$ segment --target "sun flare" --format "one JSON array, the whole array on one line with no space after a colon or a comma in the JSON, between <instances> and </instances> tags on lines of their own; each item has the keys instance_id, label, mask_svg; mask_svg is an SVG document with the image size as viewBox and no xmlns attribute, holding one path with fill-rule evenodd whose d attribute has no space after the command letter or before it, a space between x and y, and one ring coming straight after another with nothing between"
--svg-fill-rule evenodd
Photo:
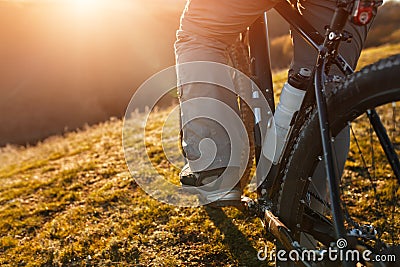
<instances>
[{"instance_id":1,"label":"sun flare","mask_svg":"<svg viewBox=\"0 0 400 267\"><path fill-rule=\"evenodd\" d=\"M94 13L100 9L104 8L108 1L109 4L110 2L111 1L103 0L70 0L70 2L72 6L78 13L82 13L87 14Z\"/></svg>"}]
</instances>

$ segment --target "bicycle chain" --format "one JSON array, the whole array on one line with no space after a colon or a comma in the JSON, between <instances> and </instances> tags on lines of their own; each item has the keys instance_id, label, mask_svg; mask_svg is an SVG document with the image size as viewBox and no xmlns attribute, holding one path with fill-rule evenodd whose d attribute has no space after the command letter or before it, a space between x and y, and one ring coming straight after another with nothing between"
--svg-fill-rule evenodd
<instances>
[{"instance_id":1,"label":"bicycle chain","mask_svg":"<svg viewBox=\"0 0 400 267\"><path fill-rule=\"evenodd\" d=\"M311 191L307 191L308 194L313 197L319 202L325 206L330 209L330 204L328 202L324 200L316 194L315 193Z\"/></svg>"}]
</instances>

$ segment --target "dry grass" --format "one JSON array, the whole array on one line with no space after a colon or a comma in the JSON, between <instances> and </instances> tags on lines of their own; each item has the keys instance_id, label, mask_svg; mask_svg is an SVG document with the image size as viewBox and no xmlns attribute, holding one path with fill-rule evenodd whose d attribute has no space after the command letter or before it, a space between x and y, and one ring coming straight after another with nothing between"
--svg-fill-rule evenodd
<instances>
[{"instance_id":1,"label":"dry grass","mask_svg":"<svg viewBox=\"0 0 400 267\"><path fill-rule=\"evenodd\" d=\"M135 182L135 176L144 174L145 156L136 158L137 168L131 177L127 169L122 148L121 136L122 122L116 118L104 123L62 136L56 136L30 147L20 147L8 146L0 150L0 265L5 266L206 266L251 266L272 265L272 262L261 262L257 260L257 252L266 245L272 248L272 243L266 240L258 220L246 217L234 209L226 208L222 210L207 208L178 208L157 202L142 191ZM147 146L151 152L153 162L159 170L176 177L177 169L170 165L161 154L160 128L167 113L161 110L147 128L149 139ZM375 51L367 52L361 62L377 59L381 54L400 52L400 45ZM276 83L282 83L285 75L282 73L277 75ZM142 130L139 124L131 131L133 136ZM144 119L138 114L135 121Z\"/></svg>"}]
</instances>

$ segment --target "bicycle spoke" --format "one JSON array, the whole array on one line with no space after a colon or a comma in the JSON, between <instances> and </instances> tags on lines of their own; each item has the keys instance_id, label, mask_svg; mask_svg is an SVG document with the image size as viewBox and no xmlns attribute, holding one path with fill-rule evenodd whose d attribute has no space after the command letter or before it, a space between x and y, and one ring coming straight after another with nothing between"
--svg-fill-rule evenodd
<instances>
[{"instance_id":1,"label":"bicycle spoke","mask_svg":"<svg viewBox=\"0 0 400 267\"><path fill-rule=\"evenodd\" d=\"M362 151L354 130L351 124L350 123L350 128L355 142L359 153L364 167L364 170L367 175L367 177L370 181L373 186L374 193L376 194L376 187L374 183L370 172L369 171L364 155Z\"/></svg>"},{"instance_id":2,"label":"bicycle spoke","mask_svg":"<svg viewBox=\"0 0 400 267\"><path fill-rule=\"evenodd\" d=\"M395 142L396 138L396 131L397 127L396 114L397 116L396 111L396 102L392 102L392 122L393 128L391 128L392 136L392 140L394 140L394 144L396 147L397 143Z\"/></svg>"},{"instance_id":3,"label":"bicycle spoke","mask_svg":"<svg viewBox=\"0 0 400 267\"><path fill-rule=\"evenodd\" d=\"M374 145L373 132L373 128L370 124L369 126L370 143L371 159L371 167L373 171L373 176L374 182L376 179L376 171L375 160Z\"/></svg>"},{"instance_id":4,"label":"bicycle spoke","mask_svg":"<svg viewBox=\"0 0 400 267\"><path fill-rule=\"evenodd\" d=\"M395 219L394 216L396 206L395 205L397 201L396 194L395 186L394 188L393 186L392 193L392 200L393 198L392 205L392 213L391 220L393 223ZM394 233L393 231L391 232L392 242L394 242Z\"/></svg>"}]
</instances>

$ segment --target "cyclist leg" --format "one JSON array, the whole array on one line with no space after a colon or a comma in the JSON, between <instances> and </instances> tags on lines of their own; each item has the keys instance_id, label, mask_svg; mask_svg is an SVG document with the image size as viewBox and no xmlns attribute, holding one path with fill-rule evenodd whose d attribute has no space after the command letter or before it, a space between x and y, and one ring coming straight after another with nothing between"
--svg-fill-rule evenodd
<instances>
[{"instance_id":1,"label":"cyclist leg","mask_svg":"<svg viewBox=\"0 0 400 267\"><path fill-rule=\"evenodd\" d=\"M245 2L238 0L190 0L187 4L181 19L180 28L177 32L177 40L175 44L176 60L178 67L178 79L182 85L179 89L181 108L181 120L187 123L182 127L183 137L182 146L188 160L191 172L200 172L218 169L227 167L231 154L231 143L224 127L212 120L204 118L191 119L205 107L199 102L189 101L200 97L212 98L222 102L229 106L234 112L238 113L237 100L235 94L213 84L198 83L184 84L188 80L195 80L199 73L184 70L184 65L179 67L179 64L196 61L210 61L224 64L228 63L227 49L245 29L250 25L267 9L272 8L273 4L270 0L256 0ZM216 146L216 156L209 165L210 158L202 158L199 148L200 141L206 138L212 139ZM207 113L219 114L223 113L223 106L216 105L209 108ZM210 72L208 78L211 83L224 74ZM202 71L207 73L207 68Z\"/></svg>"},{"instance_id":2,"label":"cyclist leg","mask_svg":"<svg viewBox=\"0 0 400 267\"><path fill-rule=\"evenodd\" d=\"M302 13L313 26L323 35L325 34L325 26L329 25L336 6L336 0L305 0L300 3L303 6ZM342 42L339 49L340 54L344 57L353 68L355 67L366 39L370 24L366 26L357 26L350 22L345 25L345 30L351 33L353 37L350 43ZM308 45L300 36L300 35L293 31L292 35L294 47L294 54L291 66L291 72L297 71L303 67L313 68L315 64L317 54L316 50ZM335 66L331 70L331 74L342 75L342 74Z\"/></svg>"}]
</instances>

